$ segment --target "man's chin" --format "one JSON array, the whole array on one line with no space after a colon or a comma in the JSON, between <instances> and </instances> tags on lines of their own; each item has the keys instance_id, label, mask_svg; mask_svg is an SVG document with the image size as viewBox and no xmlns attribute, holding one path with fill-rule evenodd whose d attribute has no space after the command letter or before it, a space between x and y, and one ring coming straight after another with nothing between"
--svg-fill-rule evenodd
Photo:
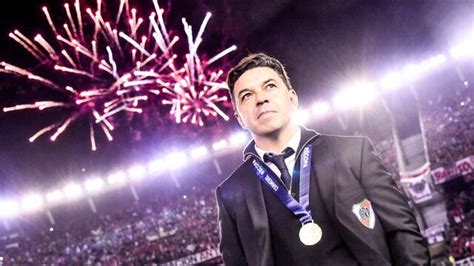
<instances>
[{"instance_id":1,"label":"man's chin","mask_svg":"<svg viewBox=\"0 0 474 266\"><path fill-rule=\"evenodd\" d=\"M257 129L255 133L257 135L267 137L271 137L279 134L280 130L281 132L281 127L273 126L268 126L266 127Z\"/></svg>"}]
</instances>

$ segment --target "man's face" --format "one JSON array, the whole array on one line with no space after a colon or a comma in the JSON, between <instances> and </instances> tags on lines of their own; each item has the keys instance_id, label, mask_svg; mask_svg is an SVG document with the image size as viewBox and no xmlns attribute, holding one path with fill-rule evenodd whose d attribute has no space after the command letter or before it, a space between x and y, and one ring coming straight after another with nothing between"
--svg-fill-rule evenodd
<instances>
[{"instance_id":1,"label":"man's face","mask_svg":"<svg viewBox=\"0 0 474 266\"><path fill-rule=\"evenodd\" d=\"M235 111L235 115L241 126L251 131L252 134L260 136L269 135L287 128L290 123L293 112L298 108L298 100L295 90L289 90L284 82L274 70L268 67L258 67L246 71L238 78L234 86Z\"/></svg>"}]
</instances>

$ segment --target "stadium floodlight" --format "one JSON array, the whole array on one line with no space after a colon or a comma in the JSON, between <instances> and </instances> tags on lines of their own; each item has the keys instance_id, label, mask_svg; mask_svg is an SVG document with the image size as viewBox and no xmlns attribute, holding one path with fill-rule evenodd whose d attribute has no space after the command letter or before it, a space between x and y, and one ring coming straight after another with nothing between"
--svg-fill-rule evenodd
<instances>
[{"instance_id":1,"label":"stadium floodlight","mask_svg":"<svg viewBox=\"0 0 474 266\"><path fill-rule=\"evenodd\" d=\"M305 125L305 124L309 119L309 112L306 110L302 109L298 109L297 111L293 113L293 118L296 124L301 125Z\"/></svg>"},{"instance_id":2,"label":"stadium floodlight","mask_svg":"<svg viewBox=\"0 0 474 266\"><path fill-rule=\"evenodd\" d=\"M64 195L69 199L75 199L79 198L82 194L82 187L76 184L72 183L67 185L66 185L63 190Z\"/></svg>"},{"instance_id":3,"label":"stadium floodlight","mask_svg":"<svg viewBox=\"0 0 474 266\"><path fill-rule=\"evenodd\" d=\"M447 57L443 54L439 54L437 55L432 57L422 62L422 67L425 71L429 71L443 64L447 61Z\"/></svg>"},{"instance_id":4,"label":"stadium floodlight","mask_svg":"<svg viewBox=\"0 0 474 266\"><path fill-rule=\"evenodd\" d=\"M90 193L95 193L100 191L103 189L104 183L103 179L102 179L98 177L94 177L87 180L86 179L85 185L85 189Z\"/></svg>"},{"instance_id":5,"label":"stadium floodlight","mask_svg":"<svg viewBox=\"0 0 474 266\"><path fill-rule=\"evenodd\" d=\"M176 169L181 168L179 167L183 166L187 159L186 154L183 153L185 152L171 152L165 159L165 163L168 168L173 170Z\"/></svg>"},{"instance_id":6,"label":"stadium floodlight","mask_svg":"<svg viewBox=\"0 0 474 266\"><path fill-rule=\"evenodd\" d=\"M206 147L205 146L202 146L194 148L190 151L190 156L194 159L201 159L208 154L208 151Z\"/></svg>"},{"instance_id":7,"label":"stadium floodlight","mask_svg":"<svg viewBox=\"0 0 474 266\"><path fill-rule=\"evenodd\" d=\"M459 43L450 49L450 54L453 58L457 59L466 58L474 56L474 48L473 50L474 44L474 31L470 34L468 34L468 38L465 40Z\"/></svg>"},{"instance_id":8,"label":"stadium floodlight","mask_svg":"<svg viewBox=\"0 0 474 266\"><path fill-rule=\"evenodd\" d=\"M329 103L324 101L320 101L313 104L311 108L313 114L317 117L323 116L324 115L330 111L330 107Z\"/></svg>"},{"instance_id":9,"label":"stadium floodlight","mask_svg":"<svg viewBox=\"0 0 474 266\"><path fill-rule=\"evenodd\" d=\"M223 140L218 141L214 143L213 143L212 147L214 151L218 151L226 148L228 144L226 140L225 139L221 139Z\"/></svg>"},{"instance_id":10,"label":"stadium floodlight","mask_svg":"<svg viewBox=\"0 0 474 266\"><path fill-rule=\"evenodd\" d=\"M376 90L374 85L370 83L364 82L356 82L356 83L337 94L333 100L333 103L336 108L343 110L348 109L354 107L362 106L368 103L374 99L376 95Z\"/></svg>"},{"instance_id":11,"label":"stadium floodlight","mask_svg":"<svg viewBox=\"0 0 474 266\"><path fill-rule=\"evenodd\" d=\"M400 88L402 85L403 87L403 76L398 72L394 72L391 72L386 75L381 79L379 84L381 89L384 90L394 90Z\"/></svg>"},{"instance_id":12,"label":"stadium floodlight","mask_svg":"<svg viewBox=\"0 0 474 266\"><path fill-rule=\"evenodd\" d=\"M112 185L124 183L125 182L127 177L125 172L121 171L118 171L108 176L107 180L109 184L114 184Z\"/></svg>"},{"instance_id":13,"label":"stadium floodlight","mask_svg":"<svg viewBox=\"0 0 474 266\"><path fill-rule=\"evenodd\" d=\"M63 197L63 192L60 190L56 190L51 192L46 195L46 199L47 201L53 203L51 202L56 202L60 201Z\"/></svg>"},{"instance_id":14,"label":"stadium floodlight","mask_svg":"<svg viewBox=\"0 0 474 266\"><path fill-rule=\"evenodd\" d=\"M147 172L145 167L141 165L133 165L128 171L128 173L131 179L136 180L142 179L146 174Z\"/></svg>"},{"instance_id":15,"label":"stadium floodlight","mask_svg":"<svg viewBox=\"0 0 474 266\"><path fill-rule=\"evenodd\" d=\"M406 65L405 66L402 71L404 79L411 82L419 78L423 72L423 69L421 65L411 63Z\"/></svg>"},{"instance_id":16,"label":"stadium floodlight","mask_svg":"<svg viewBox=\"0 0 474 266\"><path fill-rule=\"evenodd\" d=\"M229 140L231 144L236 145L243 143L245 143L248 139L248 135L244 132L240 131L240 132L235 133L230 136Z\"/></svg>"},{"instance_id":17,"label":"stadium floodlight","mask_svg":"<svg viewBox=\"0 0 474 266\"><path fill-rule=\"evenodd\" d=\"M165 165L164 166L164 161L160 159L155 159L155 160L150 162L148 165L148 174L154 174L158 173L164 169Z\"/></svg>"},{"instance_id":18,"label":"stadium floodlight","mask_svg":"<svg viewBox=\"0 0 474 266\"><path fill-rule=\"evenodd\" d=\"M19 210L19 206L17 202L8 200L4 201L0 201L0 218L9 218L17 215Z\"/></svg>"},{"instance_id":19,"label":"stadium floodlight","mask_svg":"<svg viewBox=\"0 0 474 266\"><path fill-rule=\"evenodd\" d=\"M30 194L25 196L22 200L21 206L23 210L27 212L32 212L41 209L43 206L43 198L41 195L34 193L35 194Z\"/></svg>"}]
</instances>

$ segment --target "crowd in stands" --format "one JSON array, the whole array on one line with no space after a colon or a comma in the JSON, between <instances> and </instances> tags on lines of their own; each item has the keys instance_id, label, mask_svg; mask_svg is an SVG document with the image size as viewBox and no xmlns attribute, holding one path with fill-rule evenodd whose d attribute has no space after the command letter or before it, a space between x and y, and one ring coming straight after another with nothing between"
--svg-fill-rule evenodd
<instances>
[{"instance_id":1,"label":"crowd in stands","mask_svg":"<svg viewBox=\"0 0 474 266\"><path fill-rule=\"evenodd\" d=\"M3 264L28 264L37 263L49 265L87 265L158 264L162 264L200 252L216 248L218 241L218 228L214 195L211 189L205 191L194 188L191 193L182 196L178 201L163 200L139 201L121 211L97 216L88 220L80 219L80 222L72 222L65 228L50 232L46 228L38 236L34 237L28 234L23 234L14 239L16 246L9 242L10 247L0 250L0 255L3 259Z\"/></svg>"},{"instance_id":2,"label":"crowd in stands","mask_svg":"<svg viewBox=\"0 0 474 266\"><path fill-rule=\"evenodd\" d=\"M448 210L448 226L446 238L447 240L449 255L455 261L456 261L474 256L474 208L473 210L474 202L474 191L471 189L467 189L458 193L454 193L448 196L447 206Z\"/></svg>"},{"instance_id":3,"label":"crowd in stands","mask_svg":"<svg viewBox=\"0 0 474 266\"><path fill-rule=\"evenodd\" d=\"M474 90L471 88L462 88L448 93L434 93L426 95L429 100L421 102L421 112L423 124L427 141L430 160L433 169L440 166L447 167L452 166L455 162L468 156L474 155L474 103L472 102L474 98Z\"/></svg>"}]
</instances>

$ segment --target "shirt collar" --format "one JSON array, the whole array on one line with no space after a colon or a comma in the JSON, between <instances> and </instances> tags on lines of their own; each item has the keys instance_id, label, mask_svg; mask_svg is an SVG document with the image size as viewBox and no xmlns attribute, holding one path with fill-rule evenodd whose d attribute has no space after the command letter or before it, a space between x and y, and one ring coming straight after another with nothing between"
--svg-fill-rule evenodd
<instances>
[{"instance_id":1,"label":"shirt collar","mask_svg":"<svg viewBox=\"0 0 474 266\"><path fill-rule=\"evenodd\" d=\"M298 127L296 132L293 135L286 145L283 148L290 147L296 152L298 148L301 138L301 129ZM260 148L255 144L254 147L259 157L263 159L264 154L269 152L270 151L266 151Z\"/></svg>"}]
</instances>

